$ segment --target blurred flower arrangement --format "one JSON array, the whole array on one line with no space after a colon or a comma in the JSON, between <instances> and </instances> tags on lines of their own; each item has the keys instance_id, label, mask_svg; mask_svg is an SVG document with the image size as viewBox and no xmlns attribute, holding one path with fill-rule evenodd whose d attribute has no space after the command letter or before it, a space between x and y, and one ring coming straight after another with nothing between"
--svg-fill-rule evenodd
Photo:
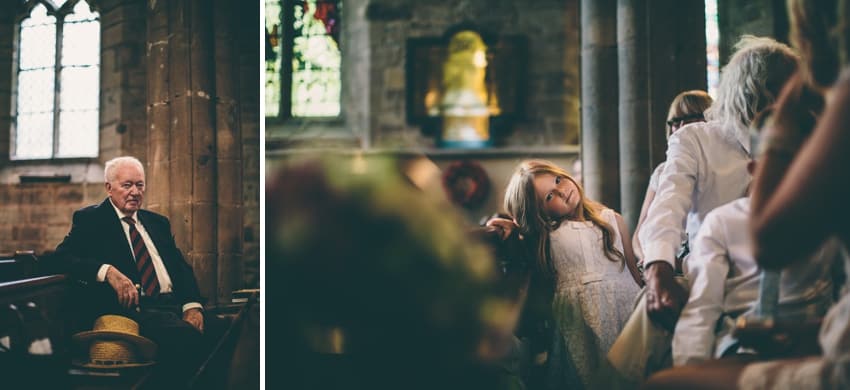
<instances>
[{"instance_id":1,"label":"blurred flower arrangement","mask_svg":"<svg viewBox=\"0 0 850 390\"><path fill-rule=\"evenodd\" d=\"M465 208L470 209L479 207L486 199L489 194L491 185L489 177L481 165L475 161L465 160L453 162L447 166L443 174L443 186L449 198L453 202Z\"/></svg>"},{"instance_id":2,"label":"blurred flower arrangement","mask_svg":"<svg viewBox=\"0 0 850 390\"><path fill-rule=\"evenodd\" d=\"M469 238L467 226L455 211L417 189L400 174L397 163L390 159L375 157L357 161L345 159L292 162L270 177L266 184L266 280L273 284L265 288L267 305L282 321L268 321L266 344L269 349L282 348L291 354L322 350L313 334L333 338L334 352L355 356L385 371L389 367L407 373L414 368L430 370L434 367L458 367L473 359L483 326L511 319L492 315L508 301L494 289L498 274L491 252L484 244Z\"/></svg>"}]
</instances>

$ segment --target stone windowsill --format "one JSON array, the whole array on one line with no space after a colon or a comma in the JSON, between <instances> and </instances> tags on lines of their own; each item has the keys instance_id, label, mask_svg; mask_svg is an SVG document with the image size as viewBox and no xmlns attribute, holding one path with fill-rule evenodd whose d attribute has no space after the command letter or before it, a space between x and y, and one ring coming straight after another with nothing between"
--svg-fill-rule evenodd
<instances>
[{"instance_id":1,"label":"stone windowsill","mask_svg":"<svg viewBox=\"0 0 850 390\"><path fill-rule=\"evenodd\" d=\"M509 157L552 158L579 155L580 145L536 146L512 146L469 149L459 148L415 147L385 148L363 148L363 143L357 133L345 127L344 121L340 118L318 118L312 119L292 118L282 121L275 119L266 118L265 145L266 157L281 157L313 153L323 154L327 153L346 154L362 153L369 155L417 156L423 155L439 158L492 158Z\"/></svg>"},{"instance_id":2,"label":"stone windowsill","mask_svg":"<svg viewBox=\"0 0 850 390\"><path fill-rule=\"evenodd\" d=\"M419 156L423 155L440 158L489 158L512 157L546 158L578 155L580 150L579 145L565 145L561 146L519 147L498 147L475 149L447 148L374 148L370 149L350 148L333 148L329 147L274 149L267 149L266 157L282 157L299 155L336 153L337 154L352 154L361 153L369 155Z\"/></svg>"},{"instance_id":3,"label":"stone windowsill","mask_svg":"<svg viewBox=\"0 0 850 390\"><path fill-rule=\"evenodd\" d=\"M276 120L271 120L267 118L265 136L266 150L272 150L298 148L359 148L361 144L360 138L350 130L346 128L343 121L339 118L299 119L289 119L283 122Z\"/></svg>"},{"instance_id":4,"label":"stone windowsill","mask_svg":"<svg viewBox=\"0 0 850 390\"><path fill-rule=\"evenodd\" d=\"M0 169L0 184L18 184L25 180L30 183L45 182L96 183L103 183L103 166L96 158L77 158L72 159L14 160L7 162L6 166Z\"/></svg>"}]
</instances>

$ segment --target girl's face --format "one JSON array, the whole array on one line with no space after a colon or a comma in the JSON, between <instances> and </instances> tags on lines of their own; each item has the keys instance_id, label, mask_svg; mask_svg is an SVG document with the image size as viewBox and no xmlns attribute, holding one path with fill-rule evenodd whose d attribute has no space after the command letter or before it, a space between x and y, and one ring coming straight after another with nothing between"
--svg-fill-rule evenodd
<instances>
[{"instance_id":1,"label":"girl's face","mask_svg":"<svg viewBox=\"0 0 850 390\"><path fill-rule=\"evenodd\" d=\"M560 176L549 173L545 173L536 176L533 181L536 195L543 206L543 211L552 219L558 219L566 217L573 217L580 201L580 193L575 183L564 176Z\"/></svg>"}]
</instances>

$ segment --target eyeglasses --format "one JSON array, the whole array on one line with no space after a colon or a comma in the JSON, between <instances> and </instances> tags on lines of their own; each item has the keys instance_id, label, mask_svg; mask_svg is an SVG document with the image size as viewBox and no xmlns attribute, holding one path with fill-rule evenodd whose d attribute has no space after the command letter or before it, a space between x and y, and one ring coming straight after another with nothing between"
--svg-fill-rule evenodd
<instances>
[{"instance_id":1,"label":"eyeglasses","mask_svg":"<svg viewBox=\"0 0 850 390\"><path fill-rule=\"evenodd\" d=\"M704 121L705 119L703 113L696 113L698 114L693 114L682 116L672 118L666 121L666 124L671 127L674 125L678 124L681 126L682 123L690 123L696 121Z\"/></svg>"}]
</instances>

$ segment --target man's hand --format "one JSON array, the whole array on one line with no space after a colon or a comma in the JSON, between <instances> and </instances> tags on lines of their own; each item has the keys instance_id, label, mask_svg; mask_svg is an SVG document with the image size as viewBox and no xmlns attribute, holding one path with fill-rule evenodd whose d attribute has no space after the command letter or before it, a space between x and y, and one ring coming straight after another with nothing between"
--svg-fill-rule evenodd
<instances>
[{"instance_id":1,"label":"man's hand","mask_svg":"<svg viewBox=\"0 0 850 390\"><path fill-rule=\"evenodd\" d=\"M655 323L670 331L674 330L676 322L683 307L688 297L688 293L675 281L673 268L667 263L663 261L657 261L648 265L644 275L646 282L646 295L647 313L651 320Z\"/></svg>"},{"instance_id":2,"label":"man's hand","mask_svg":"<svg viewBox=\"0 0 850 390\"><path fill-rule=\"evenodd\" d=\"M116 292L119 303L124 307L128 309L138 306L139 300L139 294L132 281L119 271L114 266L110 266L106 274L106 280Z\"/></svg>"},{"instance_id":3,"label":"man's hand","mask_svg":"<svg viewBox=\"0 0 850 390\"><path fill-rule=\"evenodd\" d=\"M196 308L192 308L183 312L183 320L187 322L194 327L200 332L203 333L204 329L204 322L203 315L200 309Z\"/></svg>"}]
</instances>

